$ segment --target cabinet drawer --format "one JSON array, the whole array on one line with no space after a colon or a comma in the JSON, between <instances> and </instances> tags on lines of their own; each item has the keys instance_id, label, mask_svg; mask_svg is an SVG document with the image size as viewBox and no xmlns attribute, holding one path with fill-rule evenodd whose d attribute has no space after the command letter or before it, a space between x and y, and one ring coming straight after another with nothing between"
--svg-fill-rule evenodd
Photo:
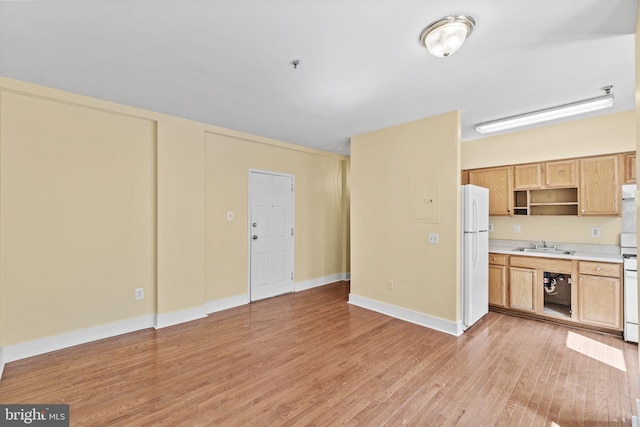
<instances>
[{"instance_id":1,"label":"cabinet drawer","mask_svg":"<svg viewBox=\"0 0 640 427\"><path fill-rule=\"evenodd\" d=\"M508 255L492 253L490 253L489 256L489 264L496 265L506 265L508 259Z\"/></svg>"},{"instance_id":2,"label":"cabinet drawer","mask_svg":"<svg viewBox=\"0 0 640 427\"><path fill-rule=\"evenodd\" d=\"M614 277L619 278L621 273L620 272L620 264L598 262L584 261L579 261L579 273L583 274L601 276Z\"/></svg>"},{"instance_id":3,"label":"cabinet drawer","mask_svg":"<svg viewBox=\"0 0 640 427\"><path fill-rule=\"evenodd\" d=\"M572 261L554 258L531 257L521 256L511 256L510 261L511 267L518 267L536 269L546 271L550 271L558 273L571 274L572 272Z\"/></svg>"}]
</instances>

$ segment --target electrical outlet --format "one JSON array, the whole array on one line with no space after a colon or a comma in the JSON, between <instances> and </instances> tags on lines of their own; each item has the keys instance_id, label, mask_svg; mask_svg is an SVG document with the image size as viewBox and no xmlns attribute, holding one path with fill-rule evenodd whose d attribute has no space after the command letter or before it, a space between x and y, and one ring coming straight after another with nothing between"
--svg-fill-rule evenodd
<instances>
[{"instance_id":1,"label":"electrical outlet","mask_svg":"<svg viewBox=\"0 0 640 427\"><path fill-rule=\"evenodd\" d=\"M144 288L136 288L135 291L135 298L136 300L140 300L144 298Z\"/></svg>"},{"instance_id":2,"label":"electrical outlet","mask_svg":"<svg viewBox=\"0 0 640 427\"><path fill-rule=\"evenodd\" d=\"M234 215L233 211L227 211L227 221L233 221L234 217Z\"/></svg>"},{"instance_id":3,"label":"electrical outlet","mask_svg":"<svg viewBox=\"0 0 640 427\"><path fill-rule=\"evenodd\" d=\"M489 232L493 232L494 230L494 224L492 223L491 222L488 226L488 230Z\"/></svg>"},{"instance_id":4,"label":"electrical outlet","mask_svg":"<svg viewBox=\"0 0 640 427\"><path fill-rule=\"evenodd\" d=\"M439 242L439 234L437 233L429 233L428 236L428 240L430 244L438 244Z\"/></svg>"},{"instance_id":5,"label":"electrical outlet","mask_svg":"<svg viewBox=\"0 0 640 427\"><path fill-rule=\"evenodd\" d=\"M600 227L596 226L592 227L591 228L591 237L595 238L599 238L600 236Z\"/></svg>"},{"instance_id":6,"label":"electrical outlet","mask_svg":"<svg viewBox=\"0 0 640 427\"><path fill-rule=\"evenodd\" d=\"M387 288L390 289L394 289L394 281L390 279L387 282Z\"/></svg>"},{"instance_id":7,"label":"electrical outlet","mask_svg":"<svg viewBox=\"0 0 640 427\"><path fill-rule=\"evenodd\" d=\"M521 232L521 228L519 224L515 224L514 226L513 224L513 232L515 233L519 233Z\"/></svg>"}]
</instances>

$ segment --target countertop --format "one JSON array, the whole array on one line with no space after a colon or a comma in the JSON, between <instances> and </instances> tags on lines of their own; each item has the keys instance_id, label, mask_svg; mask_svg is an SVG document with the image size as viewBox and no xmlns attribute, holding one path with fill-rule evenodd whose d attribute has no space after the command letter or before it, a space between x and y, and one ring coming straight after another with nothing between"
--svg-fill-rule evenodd
<instances>
[{"instance_id":1,"label":"countertop","mask_svg":"<svg viewBox=\"0 0 640 427\"><path fill-rule=\"evenodd\" d=\"M623 263L623 258L620 252L620 247L613 245L597 245L577 244L557 242L547 242L547 246L557 246L560 250L575 251L575 254L561 254L530 252L516 251L515 249L521 247L533 247L537 244L541 246L541 242L506 240L489 240L489 252L517 256L537 257L546 258L572 259L588 261L618 263Z\"/></svg>"}]
</instances>

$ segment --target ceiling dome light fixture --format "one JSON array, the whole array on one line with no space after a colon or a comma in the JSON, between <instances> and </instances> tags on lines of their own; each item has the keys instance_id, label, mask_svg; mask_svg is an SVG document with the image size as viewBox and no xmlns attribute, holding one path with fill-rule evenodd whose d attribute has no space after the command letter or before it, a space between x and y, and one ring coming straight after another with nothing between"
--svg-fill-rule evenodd
<instances>
[{"instance_id":1,"label":"ceiling dome light fixture","mask_svg":"<svg viewBox=\"0 0 640 427\"><path fill-rule=\"evenodd\" d=\"M422 32L420 36L421 43L428 49L431 54L437 57L446 57L452 55L460 49L464 42L472 32L475 25L475 21L471 16L463 15L452 15L440 19L428 25Z\"/></svg>"}]
</instances>

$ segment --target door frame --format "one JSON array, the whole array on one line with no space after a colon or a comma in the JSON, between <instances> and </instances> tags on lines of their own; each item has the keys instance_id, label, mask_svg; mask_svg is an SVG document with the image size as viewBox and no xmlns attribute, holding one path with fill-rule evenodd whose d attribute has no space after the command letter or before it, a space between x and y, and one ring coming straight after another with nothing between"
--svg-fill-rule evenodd
<instances>
[{"instance_id":1,"label":"door frame","mask_svg":"<svg viewBox=\"0 0 640 427\"><path fill-rule=\"evenodd\" d=\"M294 231L292 245L293 243L291 258L292 256L293 287L293 292L295 292L295 235L295 175L272 171L250 168L248 171L248 185L247 226L247 262L247 288L248 302L252 303L251 292L251 260L252 220L252 192L251 179L252 173L258 173L291 178L292 186L291 198L292 198L291 208L292 220L292 227Z\"/></svg>"}]
</instances>

